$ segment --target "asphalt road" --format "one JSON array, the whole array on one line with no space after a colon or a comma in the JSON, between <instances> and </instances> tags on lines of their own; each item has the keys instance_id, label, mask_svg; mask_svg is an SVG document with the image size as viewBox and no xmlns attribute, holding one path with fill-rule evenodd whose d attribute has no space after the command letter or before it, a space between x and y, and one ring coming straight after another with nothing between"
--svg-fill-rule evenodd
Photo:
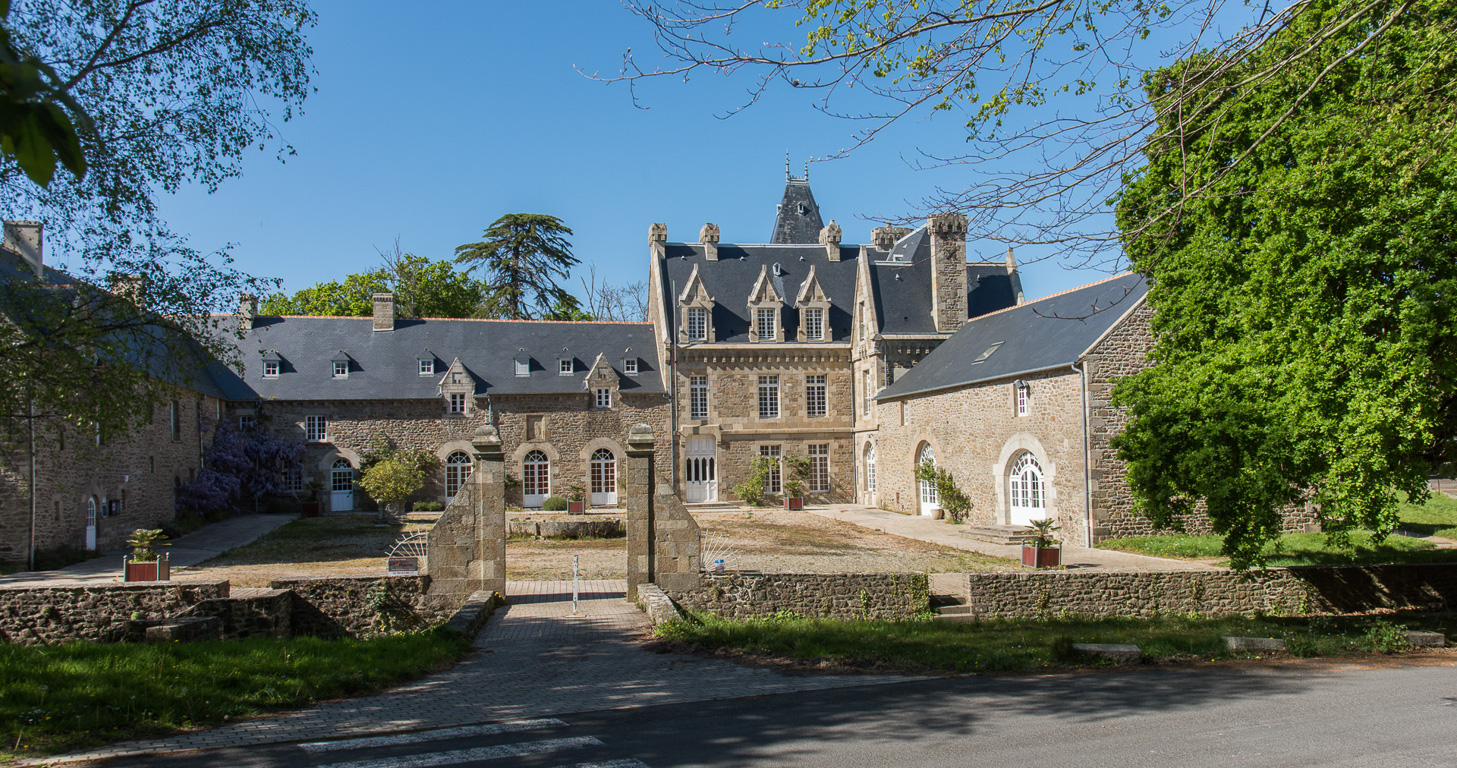
<instances>
[{"instance_id":1,"label":"asphalt road","mask_svg":"<svg viewBox=\"0 0 1457 768\"><path fill-rule=\"evenodd\" d=\"M254 766L381 768L463 765L601 768L667 768L671 766L1023 766L1080 768L1158 766L1457 766L1457 665L1360 666L1310 665L1127 671L1065 675L946 679L693 704L650 707L422 732L373 740L350 739L307 745L276 745L107 763L112 766L247 768Z\"/></svg>"}]
</instances>

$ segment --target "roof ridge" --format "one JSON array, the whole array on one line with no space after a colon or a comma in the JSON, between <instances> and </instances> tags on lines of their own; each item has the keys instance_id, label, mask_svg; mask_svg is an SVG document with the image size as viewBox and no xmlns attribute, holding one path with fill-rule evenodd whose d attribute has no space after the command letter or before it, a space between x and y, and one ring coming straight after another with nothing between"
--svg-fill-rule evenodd
<instances>
[{"instance_id":1,"label":"roof ridge","mask_svg":"<svg viewBox=\"0 0 1457 768\"><path fill-rule=\"evenodd\" d=\"M968 319L968 323L1035 304L1044 301L1099 285L1131 275L1135 273L1125 271L1097 281L1067 289L1033 300L976 316Z\"/></svg>"},{"instance_id":2,"label":"roof ridge","mask_svg":"<svg viewBox=\"0 0 1457 768\"><path fill-rule=\"evenodd\" d=\"M465 318L427 317L425 318L397 318L397 320L425 320L440 321L444 320L482 322L545 323L553 323L579 325L651 325L650 321L611 321L599 320L577 321L533 319L526 320L493 318ZM269 315L261 314L256 317L276 317L282 319L318 319L372 321L372 316L286 315ZM209 317L235 317L235 313L212 313Z\"/></svg>"}]
</instances>

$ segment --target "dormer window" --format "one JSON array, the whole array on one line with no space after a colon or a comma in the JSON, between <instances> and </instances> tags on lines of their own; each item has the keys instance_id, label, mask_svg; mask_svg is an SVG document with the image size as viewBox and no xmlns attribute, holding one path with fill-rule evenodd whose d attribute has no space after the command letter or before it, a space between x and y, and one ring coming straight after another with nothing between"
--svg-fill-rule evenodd
<instances>
[{"instance_id":1,"label":"dormer window","mask_svg":"<svg viewBox=\"0 0 1457 768\"><path fill-rule=\"evenodd\" d=\"M519 357L514 360L514 366L515 376L520 377L526 377L530 375L530 362L529 358Z\"/></svg>"},{"instance_id":2,"label":"dormer window","mask_svg":"<svg viewBox=\"0 0 1457 768\"><path fill-rule=\"evenodd\" d=\"M708 313L705 308L697 307L689 307L686 312L685 330L689 340L702 341L707 340L707 325Z\"/></svg>"},{"instance_id":3,"label":"dormer window","mask_svg":"<svg viewBox=\"0 0 1457 768\"><path fill-rule=\"evenodd\" d=\"M559 375L564 376L571 376L574 372L574 362L571 357L559 358Z\"/></svg>"},{"instance_id":4,"label":"dormer window","mask_svg":"<svg viewBox=\"0 0 1457 768\"><path fill-rule=\"evenodd\" d=\"M263 361L263 378L278 378L280 373L280 362L276 360Z\"/></svg>"},{"instance_id":5,"label":"dormer window","mask_svg":"<svg viewBox=\"0 0 1457 768\"><path fill-rule=\"evenodd\" d=\"M775 339L776 335L776 324L775 319L776 311L771 308L760 308L756 310L756 335L759 340L764 341L771 341Z\"/></svg>"},{"instance_id":6,"label":"dormer window","mask_svg":"<svg viewBox=\"0 0 1457 768\"><path fill-rule=\"evenodd\" d=\"M805 333L807 340L816 341L822 341L824 338L824 310L821 308L810 308L805 311L804 323L805 325Z\"/></svg>"},{"instance_id":7,"label":"dormer window","mask_svg":"<svg viewBox=\"0 0 1457 768\"><path fill-rule=\"evenodd\" d=\"M623 359L622 365L624 374L634 376L639 373L639 359L635 357L628 357Z\"/></svg>"},{"instance_id":8,"label":"dormer window","mask_svg":"<svg viewBox=\"0 0 1457 768\"><path fill-rule=\"evenodd\" d=\"M421 376L431 376L435 374L435 362L433 358L429 359L422 358L418 360L418 374Z\"/></svg>"},{"instance_id":9,"label":"dormer window","mask_svg":"<svg viewBox=\"0 0 1457 768\"><path fill-rule=\"evenodd\" d=\"M348 370L349 366L347 361L334 361L332 365L333 367L333 378L340 379L348 377Z\"/></svg>"}]
</instances>

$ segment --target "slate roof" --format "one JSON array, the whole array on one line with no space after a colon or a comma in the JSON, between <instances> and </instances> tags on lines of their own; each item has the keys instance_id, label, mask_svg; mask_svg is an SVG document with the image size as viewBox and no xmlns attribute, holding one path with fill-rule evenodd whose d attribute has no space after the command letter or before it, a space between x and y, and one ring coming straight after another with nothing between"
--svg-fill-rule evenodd
<instances>
[{"instance_id":1,"label":"slate roof","mask_svg":"<svg viewBox=\"0 0 1457 768\"><path fill-rule=\"evenodd\" d=\"M284 400L379 400L439 398L438 384L457 357L476 383L476 395L582 393L588 371L600 352L619 374L622 392L663 392L651 325L644 323L513 321L447 319L397 320L393 332L373 332L372 318L260 316L238 345L244 368L243 382L253 397ZM279 377L262 378L264 353L275 350L281 361ZM348 378L334 379L332 362L343 351L349 362ZM514 371L519 349L530 359L530 376L518 378ZM558 375L558 355L569 354L575 362L572 376ZM621 375L623 357L638 357L639 373L634 376ZM429 357L436 361L433 375L419 375L419 359Z\"/></svg>"},{"instance_id":2,"label":"slate roof","mask_svg":"<svg viewBox=\"0 0 1457 768\"><path fill-rule=\"evenodd\" d=\"M877 396L879 401L1013 376L1078 362L1082 354L1146 297L1147 287L1143 277L1136 274L1122 274L1109 279L973 319ZM979 363L976 359L997 343L996 350Z\"/></svg>"},{"instance_id":3,"label":"slate roof","mask_svg":"<svg viewBox=\"0 0 1457 768\"><path fill-rule=\"evenodd\" d=\"M781 202L777 206L774 227L769 240L769 244L817 244L820 232L824 227L823 218L806 179L791 178L787 179Z\"/></svg>"},{"instance_id":4,"label":"slate roof","mask_svg":"<svg viewBox=\"0 0 1457 768\"><path fill-rule=\"evenodd\" d=\"M748 342L750 327L748 299L762 269L767 265L777 291L785 298L785 308L791 308L811 268L831 303L826 320L831 342L848 342L850 338L859 247L852 245L839 247L841 262L831 262L822 245L753 245L719 244L717 263L705 260L703 246L695 243L667 243L663 262L666 311L668 317L677 317L674 308L696 265L708 294L716 300L711 320L717 342ZM780 312L786 340L797 338L798 312ZM772 268L778 262L783 273L775 279Z\"/></svg>"}]
</instances>

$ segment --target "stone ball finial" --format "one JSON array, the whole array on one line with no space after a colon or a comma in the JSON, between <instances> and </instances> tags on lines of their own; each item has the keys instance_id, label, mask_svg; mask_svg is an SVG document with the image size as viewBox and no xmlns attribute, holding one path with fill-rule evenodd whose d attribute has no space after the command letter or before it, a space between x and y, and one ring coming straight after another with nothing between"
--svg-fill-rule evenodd
<instances>
[{"instance_id":1,"label":"stone ball finial","mask_svg":"<svg viewBox=\"0 0 1457 768\"><path fill-rule=\"evenodd\" d=\"M479 449L491 446L498 448L503 444L496 427L492 425L485 425L480 427L475 431L472 444Z\"/></svg>"}]
</instances>

